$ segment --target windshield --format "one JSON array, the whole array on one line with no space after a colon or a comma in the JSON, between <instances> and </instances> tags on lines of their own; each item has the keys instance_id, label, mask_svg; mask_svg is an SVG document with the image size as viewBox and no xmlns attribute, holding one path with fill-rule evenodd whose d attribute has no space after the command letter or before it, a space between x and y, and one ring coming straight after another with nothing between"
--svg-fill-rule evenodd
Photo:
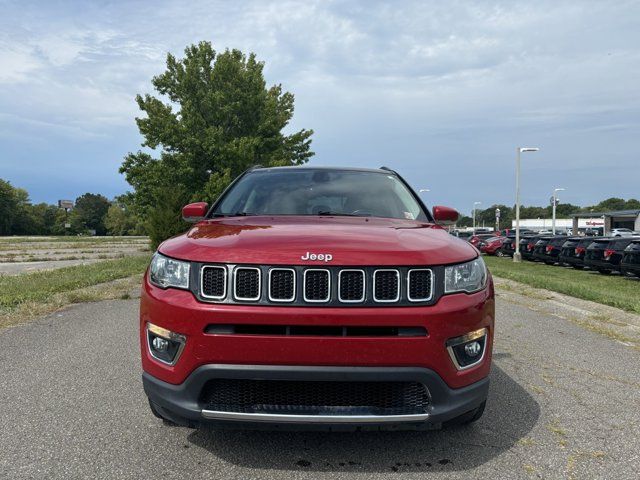
<instances>
[{"instance_id":1,"label":"windshield","mask_svg":"<svg viewBox=\"0 0 640 480\"><path fill-rule=\"evenodd\" d=\"M430 220L405 184L393 174L379 172L308 169L292 170L255 170L244 175L224 196L214 209L212 216L261 215L327 215L368 216L428 221Z\"/></svg>"}]
</instances>

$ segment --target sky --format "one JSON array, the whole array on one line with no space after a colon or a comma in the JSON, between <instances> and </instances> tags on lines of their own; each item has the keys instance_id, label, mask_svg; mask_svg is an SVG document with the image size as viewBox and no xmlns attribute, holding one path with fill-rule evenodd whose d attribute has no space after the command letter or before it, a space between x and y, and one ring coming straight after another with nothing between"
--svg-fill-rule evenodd
<instances>
[{"instance_id":1,"label":"sky","mask_svg":"<svg viewBox=\"0 0 640 480\"><path fill-rule=\"evenodd\" d=\"M153 93L151 78L164 70L167 51L181 57L186 45L209 39L218 52L231 47L255 53L264 64L268 84L280 83L295 96L295 114L289 130L314 129L311 165L389 167L403 175L416 189L428 188L423 198L428 205L448 205L468 214L476 201L480 208L515 202L515 160L517 146L539 146L540 151L522 156L521 200L526 205L547 205L553 189L562 186L561 201L587 206L609 197L640 198L640 1L547 1L462 2L454 1L228 1L16 2L0 0L0 177L28 190L34 202L72 199L88 191L112 197L130 189L118 169L125 155L142 147L134 119L140 113L134 100L136 93Z\"/></svg>"}]
</instances>

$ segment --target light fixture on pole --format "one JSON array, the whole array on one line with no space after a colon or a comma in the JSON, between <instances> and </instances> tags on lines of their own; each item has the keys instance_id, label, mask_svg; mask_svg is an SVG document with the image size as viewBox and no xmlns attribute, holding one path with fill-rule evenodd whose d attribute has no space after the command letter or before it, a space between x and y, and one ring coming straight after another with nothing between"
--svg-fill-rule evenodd
<instances>
[{"instance_id":1,"label":"light fixture on pole","mask_svg":"<svg viewBox=\"0 0 640 480\"><path fill-rule=\"evenodd\" d=\"M558 202L557 193L559 191L563 191L566 189L562 188L555 188L553 192L552 201L552 234L555 235L556 233L556 207Z\"/></svg>"},{"instance_id":2,"label":"light fixture on pole","mask_svg":"<svg viewBox=\"0 0 640 480\"><path fill-rule=\"evenodd\" d=\"M476 229L476 205L479 205L483 202L476 201L478 202L474 202L473 207L472 215L473 219L473 235L475 235Z\"/></svg>"},{"instance_id":3,"label":"light fixture on pole","mask_svg":"<svg viewBox=\"0 0 640 480\"><path fill-rule=\"evenodd\" d=\"M515 252L513 258L513 262L521 262L520 244L519 246L520 238L520 166L521 160L520 162L521 153L526 152L535 152L540 150L536 147L517 147L516 166L516 225Z\"/></svg>"}]
</instances>

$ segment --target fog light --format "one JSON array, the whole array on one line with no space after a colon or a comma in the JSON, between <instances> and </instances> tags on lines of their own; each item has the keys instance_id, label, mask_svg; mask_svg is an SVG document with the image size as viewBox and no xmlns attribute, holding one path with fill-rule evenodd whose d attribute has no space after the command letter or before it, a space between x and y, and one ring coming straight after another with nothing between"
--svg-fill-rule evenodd
<instances>
[{"instance_id":1,"label":"fog light","mask_svg":"<svg viewBox=\"0 0 640 480\"><path fill-rule=\"evenodd\" d=\"M487 328L483 328L469 333L468 334L450 339L446 342L446 346L452 361L458 370L462 370L475 366L483 360L486 343Z\"/></svg>"},{"instance_id":2,"label":"fog light","mask_svg":"<svg viewBox=\"0 0 640 480\"><path fill-rule=\"evenodd\" d=\"M465 353L470 357L477 357L480 353L482 349L481 344L477 341L473 341L464 345Z\"/></svg>"},{"instance_id":3,"label":"fog light","mask_svg":"<svg viewBox=\"0 0 640 480\"><path fill-rule=\"evenodd\" d=\"M153 349L159 352L165 352L168 350L169 344L168 340L165 339L160 337L154 337L152 343Z\"/></svg>"},{"instance_id":4,"label":"fog light","mask_svg":"<svg viewBox=\"0 0 640 480\"><path fill-rule=\"evenodd\" d=\"M149 351L152 357L161 362L170 365L174 365L177 361L186 343L186 337L182 335L158 326L151 323L147 323L147 342Z\"/></svg>"}]
</instances>

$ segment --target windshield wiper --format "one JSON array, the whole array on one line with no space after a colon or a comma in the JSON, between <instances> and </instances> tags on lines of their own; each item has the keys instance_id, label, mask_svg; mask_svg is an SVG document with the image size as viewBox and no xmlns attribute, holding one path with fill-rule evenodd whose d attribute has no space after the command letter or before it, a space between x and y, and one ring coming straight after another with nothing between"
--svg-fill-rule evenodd
<instances>
[{"instance_id":1,"label":"windshield wiper","mask_svg":"<svg viewBox=\"0 0 640 480\"><path fill-rule=\"evenodd\" d=\"M212 217L226 217L245 216L251 216L258 215L254 213L244 212L240 211L242 212L237 212L233 214L217 213L212 214Z\"/></svg>"},{"instance_id":2,"label":"windshield wiper","mask_svg":"<svg viewBox=\"0 0 640 480\"><path fill-rule=\"evenodd\" d=\"M354 217L371 216L371 214L360 214L348 213L344 213L329 211L320 211L316 214L319 216L350 216Z\"/></svg>"}]
</instances>

